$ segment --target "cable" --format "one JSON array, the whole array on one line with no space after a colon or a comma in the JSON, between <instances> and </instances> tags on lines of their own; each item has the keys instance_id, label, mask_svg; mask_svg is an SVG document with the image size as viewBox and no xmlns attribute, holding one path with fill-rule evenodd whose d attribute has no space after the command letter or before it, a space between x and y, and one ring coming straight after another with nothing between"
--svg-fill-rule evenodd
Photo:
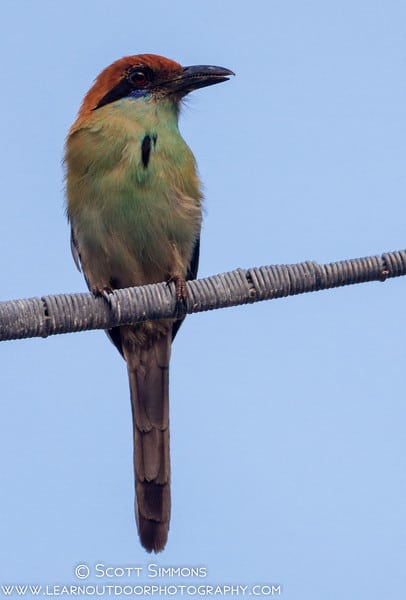
<instances>
[{"instance_id":1,"label":"cable","mask_svg":"<svg viewBox=\"0 0 406 600\"><path fill-rule=\"evenodd\" d=\"M176 305L173 284L162 283L117 290L106 298L95 296L89 293L53 295L43 297L0 302L0 341L36 337L46 337L50 335L96 329L107 329L115 326L147 320L166 318L283 297L370 281L383 281L387 279L406 275L406 249L363 258L352 259L325 264L310 261L289 265L273 265L265 267L236 270L222 274L187 282L188 296L184 307Z\"/></svg>"}]
</instances>

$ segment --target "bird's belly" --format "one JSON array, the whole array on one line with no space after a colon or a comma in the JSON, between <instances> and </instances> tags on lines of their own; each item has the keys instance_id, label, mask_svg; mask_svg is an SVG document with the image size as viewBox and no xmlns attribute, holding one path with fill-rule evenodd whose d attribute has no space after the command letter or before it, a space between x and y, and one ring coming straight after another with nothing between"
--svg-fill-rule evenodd
<instances>
[{"instance_id":1,"label":"bird's belly","mask_svg":"<svg viewBox=\"0 0 406 600\"><path fill-rule=\"evenodd\" d=\"M124 194L101 199L96 211L94 205L87 204L87 208L82 209L80 223L73 223L76 241L78 245L82 266L90 287L97 289L126 287L164 281L176 275L185 276L200 229L201 213L199 202L178 191L153 196L149 194Z\"/></svg>"}]
</instances>

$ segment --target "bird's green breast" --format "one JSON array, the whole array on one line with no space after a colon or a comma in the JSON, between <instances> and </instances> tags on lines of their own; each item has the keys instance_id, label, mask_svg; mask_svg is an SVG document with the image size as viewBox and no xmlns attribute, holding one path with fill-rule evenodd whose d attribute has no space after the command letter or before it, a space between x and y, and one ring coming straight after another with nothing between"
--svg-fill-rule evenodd
<instances>
[{"instance_id":1,"label":"bird's green breast","mask_svg":"<svg viewBox=\"0 0 406 600\"><path fill-rule=\"evenodd\" d=\"M115 272L119 272L120 286L142 283L152 279L160 280L172 274L178 267L169 263L181 261L183 271L190 260L194 244L199 234L201 217L201 195L194 157L178 131L176 106L170 101L157 102L143 98L135 100L125 99L96 110L84 124L74 125L68 138L66 150L67 180L67 210L86 275L89 281L116 277Z\"/></svg>"}]
</instances>

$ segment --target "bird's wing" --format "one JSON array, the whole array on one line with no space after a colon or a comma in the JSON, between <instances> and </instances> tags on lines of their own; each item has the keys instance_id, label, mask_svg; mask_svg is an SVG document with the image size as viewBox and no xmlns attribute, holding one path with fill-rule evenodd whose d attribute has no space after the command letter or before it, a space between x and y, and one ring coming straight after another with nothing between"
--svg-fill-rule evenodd
<instances>
[{"instance_id":1,"label":"bird's wing","mask_svg":"<svg viewBox=\"0 0 406 600\"><path fill-rule=\"evenodd\" d=\"M195 243L191 260L188 266L188 272L187 270L186 280L192 280L196 279L197 275L199 262L200 246L200 236Z\"/></svg>"},{"instance_id":2,"label":"bird's wing","mask_svg":"<svg viewBox=\"0 0 406 600\"><path fill-rule=\"evenodd\" d=\"M198 237L195 243L191 260L189 264L186 276L186 280L192 280L196 279L198 270L200 249L200 237ZM175 321L172 327L172 341L173 341L179 329L185 318L184 317Z\"/></svg>"},{"instance_id":3,"label":"bird's wing","mask_svg":"<svg viewBox=\"0 0 406 600\"><path fill-rule=\"evenodd\" d=\"M82 271L81 264L80 256L80 252L75 238L73 228L71 228L71 234L70 243L72 255L75 263L80 273Z\"/></svg>"},{"instance_id":4,"label":"bird's wing","mask_svg":"<svg viewBox=\"0 0 406 600\"><path fill-rule=\"evenodd\" d=\"M70 242L72 255L75 263L79 271L79 272L83 272L84 277L89 290L91 291L91 286L89 281L82 267L81 255L79 246L75 237L74 231L72 226L71 231L71 237Z\"/></svg>"}]
</instances>

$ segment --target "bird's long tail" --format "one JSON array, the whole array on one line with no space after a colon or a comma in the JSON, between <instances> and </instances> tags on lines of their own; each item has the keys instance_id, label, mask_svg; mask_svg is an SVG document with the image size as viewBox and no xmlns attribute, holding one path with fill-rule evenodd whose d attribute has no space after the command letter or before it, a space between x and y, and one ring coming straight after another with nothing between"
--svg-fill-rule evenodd
<instances>
[{"instance_id":1,"label":"bird's long tail","mask_svg":"<svg viewBox=\"0 0 406 600\"><path fill-rule=\"evenodd\" d=\"M169 364L171 345L171 333L151 338L141 345L123 344L123 353L127 362L131 395L134 437L134 465L136 494L135 511L140 541L147 551L160 552L165 546L168 534L170 517L170 462L169 437Z\"/></svg>"}]
</instances>

